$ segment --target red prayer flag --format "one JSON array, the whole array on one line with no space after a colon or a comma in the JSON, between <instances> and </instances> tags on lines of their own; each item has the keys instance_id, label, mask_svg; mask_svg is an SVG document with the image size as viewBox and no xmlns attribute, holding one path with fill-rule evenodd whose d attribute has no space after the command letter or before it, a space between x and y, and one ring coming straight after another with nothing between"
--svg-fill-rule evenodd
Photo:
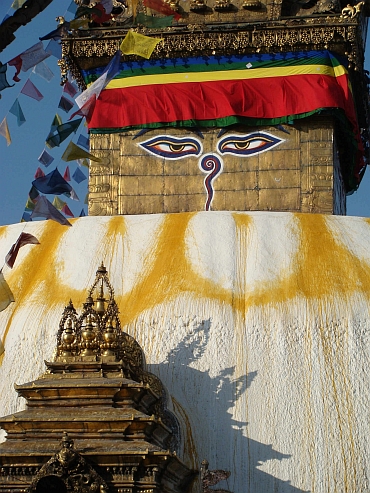
<instances>
[{"instance_id":1,"label":"red prayer flag","mask_svg":"<svg viewBox=\"0 0 370 493\"><path fill-rule=\"evenodd\" d=\"M37 178L45 176L45 174L41 168L39 167L38 167L35 174L34 178L37 179Z\"/></svg>"},{"instance_id":2,"label":"red prayer flag","mask_svg":"<svg viewBox=\"0 0 370 493\"><path fill-rule=\"evenodd\" d=\"M67 166L64 173L63 178L67 181L71 181L69 166Z\"/></svg>"},{"instance_id":3,"label":"red prayer flag","mask_svg":"<svg viewBox=\"0 0 370 493\"><path fill-rule=\"evenodd\" d=\"M6 264L11 268L13 268L14 263L18 254L20 248L28 244L39 244L39 242L37 238L31 234L22 232L18 238L15 244L13 244L5 259Z\"/></svg>"},{"instance_id":4,"label":"red prayer flag","mask_svg":"<svg viewBox=\"0 0 370 493\"><path fill-rule=\"evenodd\" d=\"M15 82L19 82L21 80L18 76L19 72L20 73L23 61L20 55L18 55L7 63L8 65L13 66L16 68L16 72L14 76L13 75L13 79Z\"/></svg>"},{"instance_id":5,"label":"red prayer flag","mask_svg":"<svg viewBox=\"0 0 370 493\"><path fill-rule=\"evenodd\" d=\"M169 15L174 15L175 20L181 19L181 15L177 12L172 9L169 5L162 0L144 0L143 2L144 6L163 14L168 16Z\"/></svg>"},{"instance_id":6,"label":"red prayer flag","mask_svg":"<svg viewBox=\"0 0 370 493\"><path fill-rule=\"evenodd\" d=\"M71 82L68 81L64 84L63 91L64 92L66 93L73 98L76 94L78 91L74 85Z\"/></svg>"},{"instance_id":7,"label":"red prayer flag","mask_svg":"<svg viewBox=\"0 0 370 493\"><path fill-rule=\"evenodd\" d=\"M74 217L74 215L69 208L67 204L65 204L62 209L62 212L66 215L71 216L69 217Z\"/></svg>"}]
</instances>

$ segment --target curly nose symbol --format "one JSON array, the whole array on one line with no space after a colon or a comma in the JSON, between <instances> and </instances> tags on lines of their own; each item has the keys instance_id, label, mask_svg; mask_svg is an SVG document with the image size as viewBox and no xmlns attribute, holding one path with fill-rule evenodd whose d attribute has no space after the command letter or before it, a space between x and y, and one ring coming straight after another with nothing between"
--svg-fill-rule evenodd
<instances>
[{"instance_id":1,"label":"curly nose symbol","mask_svg":"<svg viewBox=\"0 0 370 493\"><path fill-rule=\"evenodd\" d=\"M204 184L207 194L207 199L205 205L205 209L206 211L210 210L211 204L214 196L213 181L216 177L222 170L223 165L221 160L218 156L214 155L205 155L199 163L200 170L208 175L206 177L204 180Z\"/></svg>"}]
</instances>

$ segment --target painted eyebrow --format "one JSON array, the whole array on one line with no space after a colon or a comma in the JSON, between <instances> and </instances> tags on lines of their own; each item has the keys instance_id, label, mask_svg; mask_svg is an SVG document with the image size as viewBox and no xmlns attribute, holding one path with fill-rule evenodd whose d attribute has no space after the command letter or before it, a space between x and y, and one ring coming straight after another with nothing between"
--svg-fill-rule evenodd
<instances>
[{"instance_id":1,"label":"painted eyebrow","mask_svg":"<svg viewBox=\"0 0 370 493\"><path fill-rule=\"evenodd\" d=\"M132 138L132 140L134 140L139 137L154 129L146 128L144 129L140 129ZM189 131L194 134L203 139L204 139L204 136L200 129L194 128L189 128Z\"/></svg>"}]
</instances>

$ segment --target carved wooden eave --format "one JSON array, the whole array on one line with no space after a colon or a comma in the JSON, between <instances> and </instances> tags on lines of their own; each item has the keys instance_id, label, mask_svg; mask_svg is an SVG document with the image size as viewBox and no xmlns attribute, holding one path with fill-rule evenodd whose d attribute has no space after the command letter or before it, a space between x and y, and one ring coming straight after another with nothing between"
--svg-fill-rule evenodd
<instances>
[{"instance_id":1,"label":"carved wooden eave","mask_svg":"<svg viewBox=\"0 0 370 493\"><path fill-rule=\"evenodd\" d=\"M358 112L360 127L367 127L367 79L363 73L365 40L366 42L367 20L364 9L352 17L347 17L342 14L313 14L309 16L281 17L281 3L267 2L266 11L260 20L234 22L226 20L222 22L183 24L162 29L149 29L145 27L134 27L134 30L143 34L162 38L151 56L152 60L175 57L239 54L272 53L328 49L347 58ZM85 85L80 70L89 69L107 64L120 45L130 26L113 23L108 27L97 27L87 30L74 30L62 38L62 58L59 62L63 81L69 71L82 89ZM141 59L132 55L122 55L122 62Z\"/></svg>"},{"instance_id":2,"label":"carved wooden eave","mask_svg":"<svg viewBox=\"0 0 370 493\"><path fill-rule=\"evenodd\" d=\"M0 418L0 425L7 433L6 441L0 444L0 491L25 492L47 491L49 481L55 482L54 487L66 487L65 491L127 493L179 493L185 491L194 474L176 455L179 436L179 429L176 418L166 407L166 395L161 381L145 369L142 350L136 341L121 330L114 293L103 264L98 270L96 279L88 294L82 313L79 317L71 301L64 310L57 335L57 347L55 361L46 362L47 371L35 381L15 386L16 392L28 402L26 410ZM78 477L90 477L88 484L78 483ZM37 489L39 483L44 489Z\"/></svg>"}]
</instances>

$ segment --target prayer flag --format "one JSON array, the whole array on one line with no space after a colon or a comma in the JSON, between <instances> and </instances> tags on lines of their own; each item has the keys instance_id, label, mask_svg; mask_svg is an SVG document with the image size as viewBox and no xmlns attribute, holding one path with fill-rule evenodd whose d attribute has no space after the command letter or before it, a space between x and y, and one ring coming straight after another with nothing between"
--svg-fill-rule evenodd
<instances>
[{"instance_id":1,"label":"prayer flag","mask_svg":"<svg viewBox=\"0 0 370 493\"><path fill-rule=\"evenodd\" d=\"M71 199L76 201L80 201L80 200L76 193L74 189L72 188L70 195L70 197Z\"/></svg>"},{"instance_id":2,"label":"prayer flag","mask_svg":"<svg viewBox=\"0 0 370 493\"><path fill-rule=\"evenodd\" d=\"M89 138L84 136L85 135L80 134L78 138L77 145L84 147L85 149L89 151L90 147L89 146Z\"/></svg>"},{"instance_id":3,"label":"prayer flag","mask_svg":"<svg viewBox=\"0 0 370 493\"><path fill-rule=\"evenodd\" d=\"M77 162L79 166L83 166L89 168L89 163L88 159L84 158L85 159L78 159Z\"/></svg>"},{"instance_id":4,"label":"prayer flag","mask_svg":"<svg viewBox=\"0 0 370 493\"><path fill-rule=\"evenodd\" d=\"M79 217L85 217L86 215L85 211L83 210L85 209L82 209L80 214Z\"/></svg>"},{"instance_id":5,"label":"prayer flag","mask_svg":"<svg viewBox=\"0 0 370 493\"><path fill-rule=\"evenodd\" d=\"M35 202L32 201L30 197L29 196L25 205L25 209L26 211L30 211L34 210L35 206Z\"/></svg>"},{"instance_id":6,"label":"prayer flag","mask_svg":"<svg viewBox=\"0 0 370 493\"><path fill-rule=\"evenodd\" d=\"M59 103L58 107L67 113L69 112L74 105L69 99L62 95L60 100Z\"/></svg>"},{"instance_id":7,"label":"prayer flag","mask_svg":"<svg viewBox=\"0 0 370 493\"><path fill-rule=\"evenodd\" d=\"M28 79L23 87L21 91L21 93L34 99L38 101L42 100L43 96L33 83L32 83L30 79Z\"/></svg>"},{"instance_id":8,"label":"prayer flag","mask_svg":"<svg viewBox=\"0 0 370 493\"><path fill-rule=\"evenodd\" d=\"M95 107L96 101L96 96L94 93L90 98L80 109L73 113L69 119L70 120L76 116L77 115L79 115L86 118L87 122L89 122L92 116Z\"/></svg>"},{"instance_id":9,"label":"prayer flag","mask_svg":"<svg viewBox=\"0 0 370 493\"><path fill-rule=\"evenodd\" d=\"M149 59L156 46L162 39L149 37L133 31L128 31L126 36L122 42L120 46L121 52L127 55L131 54L140 56L144 58Z\"/></svg>"},{"instance_id":10,"label":"prayer flag","mask_svg":"<svg viewBox=\"0 0 370 493\"><path fill-rule=\"evenodd\" d=\"M71 141L68 145L64 152L62 156L62 160L67 161L71 161L83 158L86 158L96 162L101 162L101 158L99 158L93 155L82 149L75 144Z\"/></svg>"},{"instance_id":11,"label":"prayer flag","mask_svg":"<svg viewBox=\"0 0 370 493\"><path fill-rule=\"evenodd\" d=\"M58 196L55 196L53 200L52 205L58 209L58 210L62 210L62 209L66 203L66 202L61 200Z\"/></svg>"},{"instance_id":12,"label":"prayer flag","mask_svg":"<svg viewBox=\"0 0 370 493\"><path fill-rule=\"evenodd\" d=\"M51 219L63 225L73 226L69 222L50 202L45 196L41 196L38 200L34 210L30 216L30 219L41 217L47 219Z\"/></svg>"},{"instance_id":13,"label":"prayer flag","mask_svg":"<svg viewBox=\"0 0 370 493\"><path fill-rule=\"evenodd\" d=\"M167 27L171 26L174 18L174 15L167 16L163 17L155 17L146 15L142 13L138 13L136 17L136 24L140 24L146 27L151 28L160 28Z\"/></svg>"},{"instance_id":14,"label":"prayer flag","mask_svg":"<svg viewBox=\"0 0 370 493\"><path fill-rule=\"evenodd\" d=\"M21 222L27 222L31 221L31 220L30 216L32 216L26 212L24 212L20 221Z\"/></svg>"},{"instance_id":15,"label":"prayer flag","mask_svg":"<svg viewBox=\"0 0 370 493\"><path fill-rule=\"evenodd\" d=\"M46 52L43 47L43 43L40 41L22 53L21 52L20 56L22 60L21 70L25 72L31 68L44 60L50 56L50 53Z\"/></svg>"},{"instance_id":16,"label":"prayer flag","mask_svg":"<svg viewBox=\"0 0 370 493\"><path fill-rule=\"evenodd\" d=\"M39 244L39 242L37 238L31 234L22 232L15 243L14 243L6 256L5 261L8 267L13 268L16 258L21 247L22 247L28 244Z\"/></svg>"},{"instance_id":17,"label":"prayer flag","mask_svg":"<svg viewBox=\"0 0 370 493\"><path fill-rule=\"evenodd\" d=\"M16 68L16 72L14 76L13 75L13 79L16 83L20 81L20 77L19 79L18 75L20 73L22 65L22 60L20 54L9 61L6 63L10 66L14 66Z\"/></svg>"},{"instance_id":18,"label":"prayer flag","mask_svg":"<svg viewBox=\"0 0 370 493\"><path fill-rule=\"evenodd\" d=\"M45 176L45 174L41 168L39 167L38 167L34 176L35 179Z\"/></svg>"},{"instance_id":19,"label":"prayer flag","mask_svg":"<svg viewBox=\"0 0 370 493\"><path fill-rule=\"evenodd\" d=\"M14 101L14 102L12 106L9 111L12 114L17 117L17 122L18 126L20 126L26 122L26 120L23 112L20 105L18 98Z\"/></svg>"},{"instance_id":20,"label":"prayer flag","mask_svg":"<svg viewBox=\"0 0 370 493\"><path fill-rule=\"evenodd\" d=\"M13 0L13 4L12 2L11 8L13 8L15 10L19 9L25 2L27 0Z\"/></svg>"},{"instance_id":21,"label":"prayer flag","mask_svg":"<svg viewBox=\"0 0 370 493\"><path fill-rule=\"evenodd\" d=\"M32 182L33 185L39 192L47 194L53 194L57 195L65 193L70 194L72 188L60 174L57 168L50 173L42 177L38 178Z\"/></svg>"},{"instance_id":22,"label":"prayer flag","mask_svg":"<svg viewBox=\"0 0 370 493\"><path fill-rule=\"evenodd\" d=\"M62 212L66 215L71 216L69 217L74 217L74 215L71 211L67 204L65 204L62 209Z\"/></svg>"},{"instance_id":23,"label":"prayer flag","mask_svg":"<svg viewBox=\"0 0 370 493\"><path fill-rule=\"evenodd\" d=\"M0 91L4 90L6 88L13 87L13 85L10 85L7 80L6 75L7 68L7 64L2 65L0 61Z\"/></svg>"},{"instance_id":24,"label":"prayer flag","mask_svg":"<svg viewBox=\"0 0 370 493\"><path fill-rule=\"evenodd\" d=\"M67 81L66 82L63 87L63 92L65 92L70 96L73 98L76 94L78 91L75 86L71 82Z\"/></svg>"},{"instance_id":25,"label":"prayer flag","mask_svg":"<svg viewBox=\"0 0 370 493\"><path fill-rule=\"evenodd\" d=\"M2 272L0 272L0 311L2 311L6 309L8 305L12 302L14 302L14 297L4 277ZM3 349L2 352L4 352Z\"/></svg>"},{"instance_id":26,"label":"prayer flag","mask_svg":"<svg viewBox=\"0 0 370 493\"><path fill-rule=\"evenodd\" d=\"M34 69L33 67L33 72L48 82L49 82L53 79L54 75L52 71L45 62L40 62L39 64L35 65Z\"/></svg>"},{"instance_id":27,"label":"prayer flag","mask_svg":"<svg viewBox=\"0 0 370 493\"><path fill-rule=\"evenodd\" d=\"M69 166L67 166L64 173L63 178L67 181L71 181Z\"/></svg>"},{"instance_id":28,"label":"prayer flag","mask_svg":"<svg viewBox=\"0 0 370 493\"><path fill-rule=\"evenodd\" d=\"M89 193L88 195L88 193L85 195L84 204L88 204Z\"/></svg>"},{"instance_id":29,"label":"prayer flag","mask_svg":"<svg viewBox=\"0 0 370 493\"><path fill-rule=\"evenodd\" d=\"M32 186L29 192L29 197L34 203L38 196L39 198L39 193L37 189L33 186Z\"/></svg>"},{"instance_id":30,"label":"prayer flag","mask_svg":"<svg viewBox=\"0 0 370 493\"><path fill-rule=\"evenodd\" d=\"M12 142L8 126L7 122L6 117L5 117L0 124L0 135L4 137L5 138L7 142L7 146L9 146L11 143Z\"/></svg>"},{"instance_id":31,"label":"prayer flag","mask_svg":"<svg viewBox=\"0 0 370 493\"><path fill-rule=\"evenodd\" d=\"M77 97L75 101L77 105L81 108L89 101L95 96L95 100L98 98L101 92L105 87L113 78L118 72L121 55L121 51L117 49L117 51L109 63L106 67L101 76L94 82L83 92Z\"/></svg>"},{"instance_id":32,"label":"prayer flag","mask_svg":"<svg viewBox=\"0 0 370 493\"><path fill-rule=\"evenodd\" d=\"M81 118L57 126L55 130L50 133L45 142L51 147L59 146L64 140L68 138L71 133L76 132L83 118Z\"/></svg>"},{"instance_id":33,"label":"prayer flag","mask_svg":"<svg viewBox=\"0 0 370 493\"><path fill-rule=\"evenodd\" d=\"M80 28L87 28L89 24L89 19L74 19L70 21L70 28L76 30Z\"/></svg>"},{"instance_id":34,"label":"prayer flag","mask_svg":"<svg viewBox=\"0 0 370 493\"><path fill-rule=\"evenodd\" d=\"M62 54L61 44L57 41L53 39L51 39L46 47L45 51L49 53L53 56L59 59L61 58Z\"/></svg>"},{"instance_id":35,"label":"prayer flag","mask_svg":"<svg viewBox=\"0 0 370 493\"><path fill-rule=\"evenodd\" d=\"M39 38L41 41L46 40L51 40L49 39L56 40L60 40L62 36L62 34L68 34L68 31L70 27L70 23L66 21L58 26L56 29L50 32L44 36Z\"/></svg>"},{"instance_id":36,"label":"prayer flag","mask_svg":"<svg viewBox=\"0 0 370 493\"><path fill-rule=\"evenodd\" d=\"M77 167L75 171L72 176L72 177L78 184L87 179L87 178L83 172L78 168Z\"/></svg>"},{"instance_id":37,"label":"prayer flag","mask_svg":"<svg viewBox=\"0 0 370 493\"><path fill-rule=\"evenodd\" d=\"M46 167L50 165L53 162L54 158L44 149L40 156L39 155L38 161Z\"/></svg>"}]
</instances>

